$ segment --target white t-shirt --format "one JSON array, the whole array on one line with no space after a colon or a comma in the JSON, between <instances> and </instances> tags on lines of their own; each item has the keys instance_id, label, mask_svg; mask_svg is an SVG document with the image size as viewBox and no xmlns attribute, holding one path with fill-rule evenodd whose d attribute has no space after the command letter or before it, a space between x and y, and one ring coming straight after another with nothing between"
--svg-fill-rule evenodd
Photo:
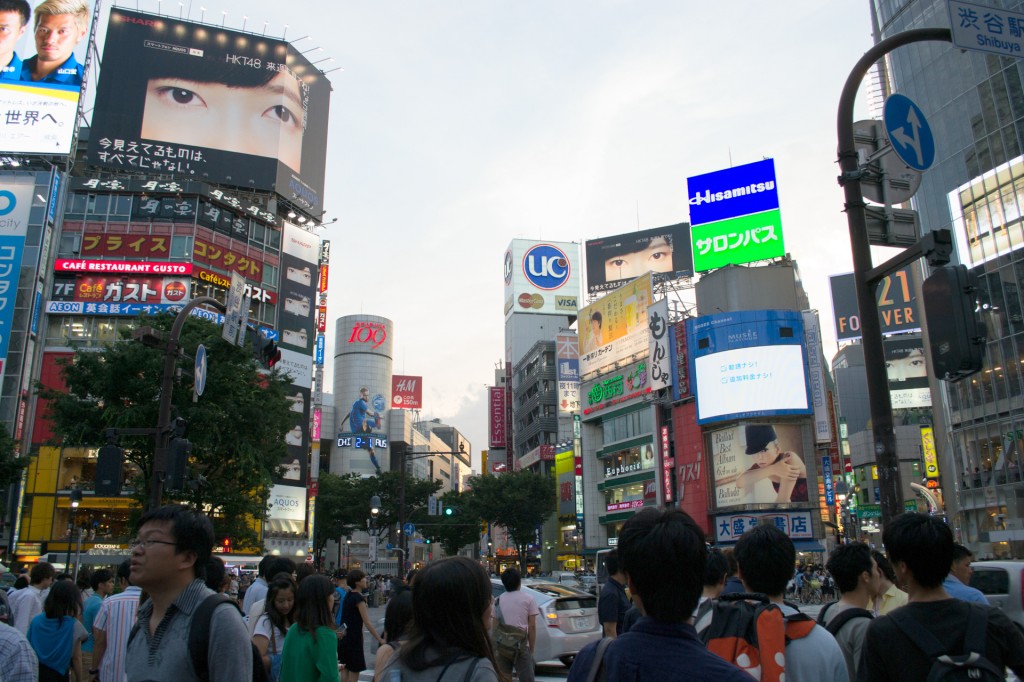
<instances>
[{"instance_id":1,"label":"white t-shirt","mask_svg":"<svg viewBox=\"0 0 1024 682\"><path fill-rule=\"evenodd\" d=\"M259 616L254 629L253 636L260 635L268 639L267 655L282 653L286 632L274 627L270 620L268 615L263 614ZM273 629L273 637L270 635Z\"/></svg>"}]
</instances>

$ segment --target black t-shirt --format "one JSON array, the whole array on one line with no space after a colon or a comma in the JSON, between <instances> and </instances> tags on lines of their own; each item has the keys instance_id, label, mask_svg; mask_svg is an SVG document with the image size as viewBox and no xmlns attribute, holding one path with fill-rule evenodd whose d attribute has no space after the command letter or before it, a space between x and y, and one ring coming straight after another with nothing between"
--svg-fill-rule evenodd
<instances>
[{"instance_id":1,"label":"black t-shirt","mask_svg":"<svg viewBox=\"0 0 1024 682\"><path fill-rule=\"evenodd\" d=\"M895 682L909 682L926 679L933 663L903 632L887 615L874 619L867 631L857 678L859 682L872 682L888 680ZM915 602L899 608L923 625L941 642L948 647L947 652L954 655L963 653L965 631L971 604L957 599L949 599L935 602ZM1008 667L1019 676L1024 675L1024 636L1002 611L991 606L988 616L985 657L998 668Z\"/></svg>"},{"instance_id":2,"label":"black t-shirt","mask_svg":"<svg viewBox=\"0 0 1024 682\"><path fill-rule=\"evenodd\" d=\"M630 601L626 595L624 586L609 577L608 581L601 590L598 605L598 619L601 624L612 621L616 621L616 635L621 635L624 616L626 612L630 607Z\"/></svg>"}]
</instances>

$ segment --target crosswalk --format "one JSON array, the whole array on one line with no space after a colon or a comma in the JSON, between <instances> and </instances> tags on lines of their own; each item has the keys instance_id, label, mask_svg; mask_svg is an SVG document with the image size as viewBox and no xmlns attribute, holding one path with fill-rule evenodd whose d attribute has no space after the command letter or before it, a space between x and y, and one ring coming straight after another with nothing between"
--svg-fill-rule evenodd
<instances>
[{"instance_id":1,"label":"crosswalk","mask_svg":"<svg viewBox=\"0 0 1024 682\"><path fill-rule=\"evenodd\" d=\"M535 679L539 682L552 682L566 679L568 674L568 668L556 661L539 663L537 667ZM360 682L372 682L373 678L373 670L362 671L359 678Z\"/></svg>"}]
</instances>

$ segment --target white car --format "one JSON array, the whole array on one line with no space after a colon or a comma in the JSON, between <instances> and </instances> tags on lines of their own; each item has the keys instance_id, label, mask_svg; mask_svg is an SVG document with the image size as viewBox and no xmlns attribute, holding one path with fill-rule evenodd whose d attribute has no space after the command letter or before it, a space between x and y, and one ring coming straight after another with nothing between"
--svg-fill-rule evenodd
<instances>
[{"instance_id":1,"label":"white car","mask_svg":"<svg viewBox=\"0 0 1024 682\"><path fill-rule=\"evenodd\" d=\"M524 581L520 589L534 599L540 610L534 656L536 662L557 660L567 667L571 665L574 657L586 645L601 638L602 630L597 614L597 598L587 592L557 583L531 580ZM492 593L496 600L506 591L499 579L491 579Z\"/></svg>"}]
</instances>

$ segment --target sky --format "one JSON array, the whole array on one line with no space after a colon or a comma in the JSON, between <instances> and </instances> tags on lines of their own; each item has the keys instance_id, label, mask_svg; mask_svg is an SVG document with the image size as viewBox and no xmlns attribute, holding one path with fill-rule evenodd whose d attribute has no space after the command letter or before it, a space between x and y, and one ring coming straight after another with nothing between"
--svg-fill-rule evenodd
<instances>
[{"instance_id":1,"label":"sky","mask_svg":"<svg viewBox=\"0 0 1024 682\"><path fill-rule=\"evenodd\" d=\"M337 220L321 232L332 243L325 387L332 387L333 320L351 313L387 316L395 324L394 373L423 376L425 418L439 418L459 428L472 443L474 468L487 445L486 390L504 353L502 256L514 237L574 242L687 221L686 177L774 157L786 248L797 262L813 308L820 310L826 358L836 351L827 276L852 271L849 239L836 163L836 109L841 88L856 60L872 45L867 0L817 0L697 2L690 0L383 0L377 1L163 0L120 1L121 6L185 16L258 32L293 40L314 61L332 81L324 221ZM868 117L863 92L857 118Z\"/></svg>"}]
</instances>

